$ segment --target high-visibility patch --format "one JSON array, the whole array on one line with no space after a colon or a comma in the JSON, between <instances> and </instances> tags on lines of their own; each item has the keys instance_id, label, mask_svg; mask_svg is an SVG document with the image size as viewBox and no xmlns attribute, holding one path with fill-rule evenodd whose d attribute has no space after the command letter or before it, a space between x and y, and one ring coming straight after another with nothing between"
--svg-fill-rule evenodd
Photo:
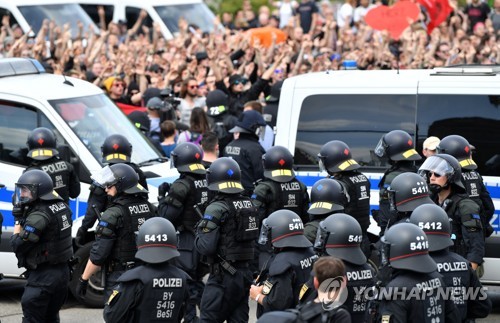
<instances>
[{"instance_id":1,"label":"high-visibility patch","mask_svg":"<svg viewBox=\"0 0 500 323\"><path fill-rule=\"evenodd\" d=\"M205 167L201 164L192 164L188 166L191 171L198 170L205 170Z\"/></svg>"},{"instance_id":2,"label":"high-visibility patch","mask_svg":"<svg viewBox=\"0 0 500 323\"><path fill-rule=\"evenodd\" d=\"M391 315L382 315L382 317L381 322L384 323L390 323Z\"/></svg>"},{"instance_id":3,"label":"high-visibility patch","mask_svg":"<svg viewBox=\"0 0 500 323\"><path fill-rule=\"evenodd\" d=\"M273 283L272 283L267 280L264 283L263 289L262 290L262 294L267 295L269 294L273 286Z\"/></svg>"},{"instance_id":4,"label":"high-visibility patch","mask_svg":"<svg viewBox=\"0 0 500 323\"><path fill-rule=\"evenodd\" d=\"M410 149L408 150L401 155L405 158L408 158L414 155L418 154L416 150L414 149Z\"/></svg>"},{"instance_id":5,"label":"high-visibility patch","mask_svg":"<svg viewBox=\"0 0 500 323\"><path fill-rule=\"evenodd\" d=\"M472 166L476 166L476 163L471 159L467 159L460 161L460 165L461 167Z\"/></svg>"},{"instance_id":6,"label":"high-visibility patch","mask_svg":"<svg viewBox=\"0 0 500 323\"><path fill-rule=\"evenodd\" d=\"M326 209L331 210L333 206L333 204L332 203L324 202L316 202L311 204L310 209Z\"/></svg>"},{"instance_id":7,"label":"high-visibility patch","mask_svg":"<svg viewBox=\"0 0 500 323\"><path fill-rule=\"evenodd\" d=\"M110 154L105 157L105 160L118 159L126 161L127 160L127 156L123 154L119 154L118 153L114 154Z\"/></svg>"},{"instance_id":8,"label":"high-visibility patch","mask_svg":"<svg viewBox=\"0 0 500 323\"><path fill-rule=\"evenodd\" d=\"M44 149L39 149L32 152L32 157L47 156L53 156L53 152L52 150Z\"/></svg>"},{"instance_id":9,"label":"high-visibility patch","mask_svg":"<svg viewBox=\"0 0 500 323\"><path fill-rule=\"evenodd\" d=\"M234 188L243 189L241 183L235 182L223 182L218 185L218 189L220 190L230 188Z\"/></svg>"},{"instance_id":10,"label":"high-visibility patch","mask_svg":"<svg viewBox=\"0 0 500 323\"><path fill-rule=\"evenodd\" d=\"M303 284L299 293L299 300L301 300L305 293L308 291L309 287L308 288L307 284Z\"/></svg>"},{"instance_id":11,"label":"high-visibility patch","mask_svg":"<svg viewBox=\"0 0 500 323\"><path fill-rule=\"evenodd\" d=\"M107 303L105 304L108 305L112 302L112 301L114 298L115 297L119 294L119 291L117 290L113 290L113 291L109 298L108 299Z\"/></svg>"},{"instance_id":12,"label":"high-visibility patch","mask_svg":"<svg viewBox=\"0 0 500 323\"><path fill-rule=\"evenodd\" d=\"M271 172L271 176L273 177L286 176L291 176L292 174L291 170L285 169L277 169L279 170L274 170Z\"/></svg>"},{"instance_id":13,"label":"high-visibility patch","mask_svg":"<svg viewBox=\"0 0 500 323\"><path fill-rule=\"evenodd\" d=\"M352 165L356 165L358 164L355 160L351 159L349 160L348 160L339 165L338 167L340 170L344 170L350 166Z\"/></svg>"}]
</instances>

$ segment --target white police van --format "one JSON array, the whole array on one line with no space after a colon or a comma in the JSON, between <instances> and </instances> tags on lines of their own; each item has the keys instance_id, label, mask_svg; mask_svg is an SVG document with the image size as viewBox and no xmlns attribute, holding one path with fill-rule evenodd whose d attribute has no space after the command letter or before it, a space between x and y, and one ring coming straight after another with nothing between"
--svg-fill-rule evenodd
<instances>
[{"instance_id":1,"label":"white police van","mask_svg":"<svg viewBox=\"0 0 500 323\"><path fill-rule=\"evenodd\" d=\"M387 70L371 71L349 70L312 73L287 79L282 86L279 106L275 144L287 147L293 153L298 175L309 187L325 174L319 174L317 156L323 144L331 140L342 140L350 146L354 158L362 166L361 170L370 178L372 190L371 195L372 208L378 208L378 183L388 165L376 157L374 150L382 135L394 129L405 130L415 138L417 151L421 152L423 141L429 136L443 137L453 134L463 135L477 149L473 157L495 204L496 211L491 222L495 232L487 241L486 252L485 273L482 279L483 283L500 284L500 237L499 228L500 200L500 108L500 67L473 66L465 67L442 68L430 70ZM377 229L372 225L369 229Z\"/></svg>"},{"instance_id":2,"label":"white police van","mask_svg":"<svg viewBox=\"0 0 500 323\"><path fill-rule=\"evenodd\" d=\"M77 79L45 73L44 68L35 60L14 58L0 60L0 182L7 187L0 189L0 209L4 218L0 249L0 273L5 277L14 278L19 277L25 269L17 267L17 260L9 245L9 239L12 234L14 225L11 200L15 183L29 162L26 158L27 149L26 144L28 135L35 127L46 127L53 130L57 137L60 155L72 163L77 171L82 184L80 197L70 202L74 220L73 233L80 227L81 219L86 210L91 174L101 169L103 165L100 147L107 136L118 133L125 135L133 146L132 161L141 166L147 178L151 201L156 202L158 185L165 181L170 182L179 175L171 169L160 154L103 92L102 90L88 82ZM88 305L102 305L98 275L91 283L90 294L87 298ZM90 249L90 244L75 252L82 258L82 266L84 266ZM76 272L81 271L81 267Z\"/></svg>"}]
</instances>

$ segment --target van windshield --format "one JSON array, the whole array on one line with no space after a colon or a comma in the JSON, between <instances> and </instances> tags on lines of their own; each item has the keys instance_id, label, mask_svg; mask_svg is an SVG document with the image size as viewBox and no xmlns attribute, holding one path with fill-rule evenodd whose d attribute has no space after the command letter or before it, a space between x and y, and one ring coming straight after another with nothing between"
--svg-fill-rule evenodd
<instances>
[{"instance_id":1,"label":"van windshield","mask_svg":"<svg viewBox=\"0 0 500 323\"><path fill-rule=\"evenodd\" d=\"M183 17L190 24L197 25L203 32L211 32L214 28L214 15L204 3L192 3L192 4L153 6L162 20L172 34L179 33L178 23L180 18Z\"/></svg>"},{"instance_id":2,"label":"van windshield","mask_svg":"<svg viewBox=\"0 0 500 323\"><path fill-rule=\"evenodd\" d=\"M136 164L161 157L157 151L153 148L149 142L118 108L117 108L105 94L58 100L50 100L49 102L63 119L65 120L79 138L88 148L94 157L102 164L101 147L106 137L113 134L124 134L130 142L133 148L132 161Z\"/></svg>"},{"instance_id":3,"label":"van windshield","mask_svg":"<svg viewBox=\"0 0 500 323\"><path fill-rule=\"evenodd\" d=\"M42 26L44 19L53 20L58 26L62 26L68 22L70 25L72 37L76 37L78 30L77 22L81 21L85 27L90 26L94 27L94 32L99 31L91 19L79 5L75 3L68 3L66 4L37 5L23 6L19 6L20 11L32 28L34 33L38 33Z\"/></svg>"}]
</instances>

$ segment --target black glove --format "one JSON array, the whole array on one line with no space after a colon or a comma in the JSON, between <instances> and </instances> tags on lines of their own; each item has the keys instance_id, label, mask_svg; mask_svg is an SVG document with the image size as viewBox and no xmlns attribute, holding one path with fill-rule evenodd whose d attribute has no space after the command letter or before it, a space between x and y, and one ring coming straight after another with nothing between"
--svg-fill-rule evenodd
<instances>
[{"instance_id":1,"label":"black glove","mask_svg":"<svg viewBox=\"0 0 500 323\"><path fill-rule=\"evenodd\" d=\"M12 214L13 216L16 221L20 221L24 216L24 214L25 208L23 207L14 206L12 210Z\"/></svg>"},{"instance_id":2,"label":"black glove","mask_svg":"<svg viewBox=\"0 0 500 323\"><path fill-rule=\"evenodd\" d=\"M168 192L170 188L170 184L167 182L163 182L163 183L159 185L158 190L158 197L160 200L163 196L164 198L167 192Z\"/></svg>"},{"instance_id":3,"label":"black glove","mask_svg":"<svg viewBox=\"0 0 500 323\"><path fill-rule=\"evenodd\" d=\"M86 236L87 230L85 227L81 226L78 230L75 239L75 243L78 247L82 247L86 242Z\"/></svg>"},{"instance_id":4,"label":"black glove","mask_svg":"<svg viewBox=\"0 0 500 323\"><path fill-rule=\"evenodd\" d=\"M76 287L76 294L79 299L82 300L85 298L86 293L88 284L88 280L84 280L81 276L79 279L78 285Z\"/></svg>"}]
</instances>

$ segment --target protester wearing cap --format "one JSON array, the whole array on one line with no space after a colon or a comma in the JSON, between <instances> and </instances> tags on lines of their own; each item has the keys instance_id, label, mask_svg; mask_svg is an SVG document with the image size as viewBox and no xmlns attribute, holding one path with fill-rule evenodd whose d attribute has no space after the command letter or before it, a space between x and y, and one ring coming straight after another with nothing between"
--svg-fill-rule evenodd
<instances>
[{"instance_id":1,"label":"protester wearing cap","mask_svg":"<svg viewBox=\"0 0 500 323\"><path fill-rule=\"evenodd\" d=\"M118 279L118 285L113 288L113 292L106 302L103 315L106 322L123 322L127 321L142 322L149 322L156 321L164 317L169 317L176 322L181 320L184 306L188 303L189 297L188 285L190 278L187 273L170 263L180 255L177 249L177 233L171 222L164 218L156 217L148 220L140 227L138 234L138 250L135 257L141 260L144 264L126 272ZM164 295L169 295L168 306L157 308L158 304L164 304L165 300Z\"/></svg>"},{"instance_id":2,"label":"protester wearing cap","mask_svg":"<svg viewBox=\"0 0 500 323\"><path fill-rule=\"evenodd\" d=\"M417 226L411 223L399 223L388 229L386 233L381 239L382 245L383 261L393 267L393 274L388 282L383 282L384 293L380 293L379 318L382 322L461 322L460 314L451 297L450 298L436 297L438 295L446 295L445 284L443 278L437 271L436 263L429 254L429 244L426 234Z\"/></svg>"},{"instance_id":3,"label":"protester wearing cap","mask_svg":"<svg viewBox=\"0 0 500 323\"><path fill-rule=\"evenodd\" d=\"M439 145L440 141L440 139L439 138L434 136L429 136L423 143L423 148L422 153L426 158L436 154L437 146Z\"/></svg>"},{"instance_id":4,"label":"protester wearing cap","mask_svg":"<svg viewBox=\"0 0 500 323\"><path fill-rule=\"evenodd\" d=\"M93 174L92 179L105 188L109 201L106 209L102 214L96 229L96 239L91 250L88 262L77 286L77 295L81 300L85 297L89 279L102 268L106 274L104 297L109 298L112 292L112 287L117 284L117 280L134 262L137 249L135 233L145 221L155 215L155 208L141 195L148 192L139 182L139 177L132 167L124 163L118 163L103 168L100 172Z\"/></svg>"},{"instance_id":5,"label":"protester wearing cap","mask_svg":"<svg viewBox=\"0 0 500 323\"><path fill-rule=\"evenodd\" d=\"M141 91L133 95L126 94L126 84L123 78L116 76L112 76L105 79L102 83L110 99L117 103L129 104L129 105L133 104L137 104L141 102L142 96Z\"/></svg>"}]
</instances>

